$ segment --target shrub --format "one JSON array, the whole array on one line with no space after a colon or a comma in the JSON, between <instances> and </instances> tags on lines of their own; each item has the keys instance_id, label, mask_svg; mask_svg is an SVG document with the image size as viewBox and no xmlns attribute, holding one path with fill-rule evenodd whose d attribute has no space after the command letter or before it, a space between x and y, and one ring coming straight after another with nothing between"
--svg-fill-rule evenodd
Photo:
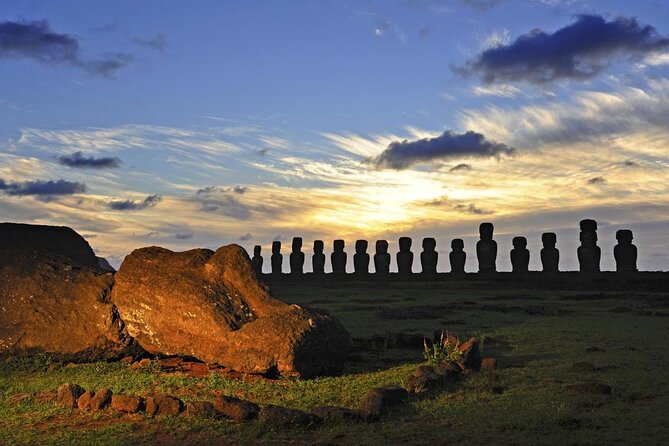
<instances>
[{"instance_id":1,"label":"shrub","mask_svg":"<svg viewBox=\"0 0 669 446\"><path fill-rule=\"evenodd\" d=\"M429 346L427 340L424 338L424 357L426 362L431 365L438 366L450 362L457 362L462 358L462 353L459 348L460 342L458 338L450 335L446 332L442 332L438 341L439 342L433 342L431 346Z\"/></svg>"}]
</instances>

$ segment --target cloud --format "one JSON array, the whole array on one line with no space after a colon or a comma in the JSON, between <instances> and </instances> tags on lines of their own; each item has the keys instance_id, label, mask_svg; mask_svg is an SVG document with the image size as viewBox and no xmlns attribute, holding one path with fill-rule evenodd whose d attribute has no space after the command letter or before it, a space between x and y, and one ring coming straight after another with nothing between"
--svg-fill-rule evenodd
<instances>
[{"instance_id":1,"label":"cloud","mask_svg":"<svg viewBox=\"0 0 669 446\"><path fill-rule=\"evenodd\" d=\"M470 164L462 163L461 163L449 169L449 172L466 171L470 171L472 170L472 166Z\"/></svg>"},{"instance_id":2,"label":"cloud","mask_svg":"<svg viewBox=\"0 0 669 446\"><path fill-rule=\"evenodd\" d=\"M516 150L507 145L486 139L482 134L470 131L460 134L450 131L446 131L439 136L432 138L425 138L413 141L404 140L390 143L384 151L375 157L367 159L366 161L380 168L405 169L414 164L423 163L462 157L487 158L513 154Z\"/></svg>"},{"instance_id":3,"label":"cloud","mask_svg":"<svg viewBox=\"0 0 669 446\"><path fill-rule=\"evenodd\" d=\"M191 239L194 235L193 233L189 232L183 232L181 233L176 233L174 237L178 240L187 240Z\"/></svg>"},{"instance_id":4,"label":"cloud","mask_svg":"<svg viewBox=\"0 0 669 446\"><path fill-rule=\"evenodd\" d=\"M375 36L380 37L387 35L393 35L403 42L407 39L403 31L398 28L394 23L387 21L381 21L374 27L374 32Z\"/></svg>"},{"instance_id":5,"label":"cloud","mask_svg":"<svg viewBox=\"0 0 669 446\"><path fill-rule=\"evenodd\" d=\"M470 214L479 215L488 215L493 213L492 211L484 210L479 208L474 204L469 204L467 205L463 204L459 204L455 206L454 205L454 209L465 212Z\"/></svg>"},{"instance_id":6,"label":"cloud","mask_svg":"<svg viewBox=\"0 0 669 446\"><path fill-rule=\"evenodd\" d=\"M606 179L604 177L598 176L599 177L594 177L587 180L587 183L591 185L602 185L607 183Z\"/></svg>"},{"instance_id":7,"label":"cloud","mask_svg":"<svg viewBox=\"0 0 669 446\"><path fill-rule=\"evenodd\" d=\"M0 22L0 58L17 59L32 59L45 64L58 64L67 65L82 69L94 74L109 78L113 76L115 72L129 64L134 59L132 55L121 53L113 53L97 59L89 59L81 57L79 41L75 36L53 32L47 20L27 22L16 22L8 21Z\"/></svg>"},{"instance_id":8,"label":"cloud","mask_svg":"<svg viewBox=\"0 0 669 446\"><path fill-rule=\"evenodd\" d=\"M86 185L82 183L66 181L66 180L49 181L35 180L37 181L14 182L7 183L0 178L0 190L4 191L7 195L18 196L26 196L30 195L37 196L46 196L69 195L84 193L86 190Z\"/></svg>"},{"instance_id":9,"label":"cloud","mask_svg":"<svg viewBox=\"0 0 669 446\"><path fill-rule=\"evenodd\" d=\"M197 191L192 199L197 202L201 203L201 210L205 212L212 213L216 212L240 220L246 220L250 219L252 210L255 208L240 201L235 195L242 195L248 191L248 188L244 186L237 186L224 188L211 186Z\"/></svg>"},{"instance_id":10,"label":"cloud","mask_svg":"<svg viewBox=\"0 0 669 446\"><path fill-rule=\"evenodd\" d=\"M484 86L476 86L471 89L472 93L477 96L493 96L509 98L514 97L522 91L518 88L512 85L500 84L502 85Z\"/></svg>"},{"instance_id":11,"label":"cloud","mask_svg":"<svg viewBox=\"0 0 669 446\"><path fill-rule=\"evenodd\" d=\"M154 207L161 201L162 197L159 195L154 194L146 197L143 201L129 200L114 200L107 203L107 207L113 210L121 211L132 210L141 210Z\"/></svg>"},{"instance_id":12,"label":"cloud","mask_svg":"<svg viewBox=\"0 0 669 446\"><path fill-rule=\"evenodd\" d=\"M247 232L247 233L239 237L238 241L248 241L254 238L252 234Z\"/></svg>"},{"instance_id":13,"label":"cloud","mask_svg":"<svg viewBox=\"0 0 669 446\"><path fill-rule=\"evenodd\" d=\"M165 52L167 45L166 37L162 34L155 34L157 35L148 38L144 38L136 37L132 39L133 43L142 46L156 50L160 52Z\"/></svg>"},{"instance_id":14,"label":"cloud","mask_svg":"<svg viewBox=\"0 0 669 446\"><path fill-rule=\"evenodd\" d=\"M501 3L502 0L462 0L463 3L479 11L486 11Z\"/></svg>"},{"instance_id":15,"label":"cloud","mask_svg":"<svg viewBox=\"0 0 669 446\"><path fill-rule=\"evenodd\" d=\"M104 157L100 158L88 157L84 157L82 152L78 151L70 155L64 155L59 157L58 160L59 164L76 168L89 168L98 169L119 167L121 163L121 159L114 157Z\"/></svg>"},{"instance_id":16,"label":"cloud","mask_svg":"<svg viewBox=\"0 0 669 446\"><path fill-rule=\"evenodd\" d=\"M579 15L574 22L552 33L548 33L539 29L535 29L506 45L499 45L485 50L463 66L452 68L454 72L465 77L477 75L486 83L522 81L537 84L544 84L563 79L582 80L591 78L603 71L616 58L634 61L660 52L669 48L669 38L658 36L655 28L648 25L640 25L635 18L621 17L608 21L599 15Z\"/></svg>"}]
</instances>

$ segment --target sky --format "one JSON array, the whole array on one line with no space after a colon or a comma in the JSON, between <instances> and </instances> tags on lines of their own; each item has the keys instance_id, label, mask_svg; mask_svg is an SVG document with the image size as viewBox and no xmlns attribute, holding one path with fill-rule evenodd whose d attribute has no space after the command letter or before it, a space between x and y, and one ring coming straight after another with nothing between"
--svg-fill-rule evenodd
<instances>
[{"instance_id":1,"label":"sky","mask_svg":"<svg viewBox=\"0 0 669 446\"><path fill-rule=\"evenodd\" d=\"M527 236L531 269L540 270L541 232L557 232L561 270L576 270L580 219L597 219L603 270L615 270L613 248L617 229L633 229L640 269L669 271L669 5L664 1L506 0L296 0L292 1L44 0L3 0L0 4L0 221L70 226L85 237L97 253L117 267L134 248L156 245L178 250L238 243L251 252L254 245L262 245L268 271L271 242L282 241L286 272L292 237L303 236L307 272L314 239L323 239L329 255L333 239L345 239L351 271L354 241L367 240L387 239L394 254L399 236L412 236L417 272L422 237L436 237L440 271L447 271L451 239L464 238L468 272L476 270L475 247L480 222L493 222L498 246L498 270L509 271L513 236Z\"/></svg>"}]
</instances>

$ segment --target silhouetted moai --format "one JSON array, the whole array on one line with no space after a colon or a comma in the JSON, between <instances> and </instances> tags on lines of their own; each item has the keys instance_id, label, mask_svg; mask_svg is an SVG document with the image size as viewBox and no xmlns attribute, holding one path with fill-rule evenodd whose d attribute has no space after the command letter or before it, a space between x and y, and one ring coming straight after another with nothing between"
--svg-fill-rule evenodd
<instances>
[{"instance_id":1,"label":"silhouetted moai","mask_svg":"<svg viewBox=\"0 0 669 446\"><path fill-rule=\"evenodd\" d=\"M385 275L389 274L389 271L391 259L390 253L389 255L388 250L389 243L385 240L377 240L375 246L375 251L374 260L375 270L377 275Z\"/></svg>"},{"instance_id":2,"label":"silhouetted moai","mask_svg":"<svg viewBox=\"0 0 669 446\"><path fill-rule=\"evenodd\" d=\"M616 232L616 238L618 243L614 248L614 255L616 263L616 270L619 272L623 272L638 271L637 266L637 247L632 243L633 237L632 231L627 229L623 229Z\"/></svg>"},{"instance_id":3,"label":"silhouetted moai","mask_svg":"<svg viewBox=\"0 0 669 446\"><path fill-rule=\"evenodd\" d=\"M305 258L305 254L301 251L302 245L302 237L294 237L292 240L292 251L289 257L290 268L291 274L298 275L303 274L303 270Z\"/></svg>"},{"instance_id":4,"label":"silhouetted moai","mask_svg":"<svg viewBox=\"0 0 669 446\"><path fill-rule=\"evenodd\" d=\"M277 275L281 274L282 272L283 255L280 253L281 247L281 241L274 241L272 244L271 267L272 274Z\"/></svg>"},{"instance_id":5,"label":"silhouetted moai","mask_svg":"<svg viewBox=\"0 0 669 446\"><path fill-rule=\"evenodd\" d=\"M314 241L313 250L314 253L312 259L312 269L315 274L324 274L325 263L326 259L324 253L324 242L321 240Z\"/></svg>"},{"instance_id":6,"label":"silhouetted moai","mask_svg":"<svg viewBox=\"0 0 669 446\"><path fill-rule=\"evenodd\" d=\"M344 240L334 240L333 245L333 252L331 255L332 272L336 274L346 274L347 255L344 251L345 244Z\"/></svg>"},{"instance_id":7,"label":"silhouetted moai","mask_svg":"<svg viewBox=\"0 0 669 446\"><path fill-rule=\"evenodd\" d=\"M435 249L436 249L436 240L433 238L424 238L422 242L423 251L420 256L421 263L422 269L422 273L428 275L436 275L437 273L438 254Z\"/></svg>"},{"instance_id":8,"label":"silhouetted moai","mask_svg":"<svg viewBox=\"0 0 669 446\"><path fill-rule=\"evenodd\" d=\"M555 247L557 242L556 233L542 233L542 239L543 247L540 252L542 265L543 265L543 272L559 272L559 250Z\"/></svg>"},{"instance_id":9,"label":"silhouetted moai","mask_svg":"<svg viewBox=\"0 0 669 446\"><path fill-rule=\"evenodd\" d=\"M355 244L355 253L353 258L354 264L354 270L356 274L361 275L365 275L369 273L369 269L370 257L368 253L367 254L368 242L365 240L357 240Z\"/></svg>"},{"instance_id":10,"label":"silhouetted moai","mask_svg":"<svg viewBox=\"0 0 669 446\"><path fill-rule=\"evenodd\" d=\"M512 249L510 254L512 266L512 272L517 273L524 273L528 272L529 268L530 253L527 247L527 238L520 236L514 237L512 241L514 248Z\"/></svg>"},{"instance_id":11,"label":"silhouetted moai","mask_svg":"<svg viewBox=\"0 0 669 446\"><path fill-rule=\"evenodd\" d=\"M255 245L254 248L254 252L253 256L251 260L252 268L256 275L260 275L262 273L263 259L261 255L261 246L259 245Z\"/></svg>"},{"instance_id":12,"label":"silhouetted moai","mask_svg":"<svg viewBox=\"0 0 669 446\"><path fill-rule=\"evenodd\" d=\"M410 275L412 272L413 258L413 254L411 251L412 239L409 237L399 237L399 251L396 257L397 257L398 273L402 275Z\"/></svg>"},{"instance_id":13,"label":"silhouetted moai","mask_svg":"<svg viewBox=\"0 0 669 446\"><path fill-rule=\"evenodd\" d=\"M452 240L451 245L452 251L449 255L449 257L451 268L451 273L458 274L464 274L465 270L466 254L464 251L464 243L462 239L457 238Z\"/></svg>"},{"instance_id":14,"label":"silhouetted moai","mask_svg":"<svg viewBox=\"0 0 669 446\"><path fill-rule=\"evenodd\" d=\"M585 219L580 222L580 238L581 246L577 249L579 263L581 272L599 272L600 270L601 249L597 245L597 224L595 220Z\"/></svg>"},{"instance_id":15,"label":"silhouetted moai","mask_svg":"<svg viewBox=\"0 0 669 446\"><path fill-rule=\"evenodd\" d=\"M486 222L485 223L481 223L479 227L480 239L477 243L476 247L477 257L479 265L479 272L483 273L496 272L497 243L493 239L494 227L492 223Z\"/></svg>"}]
</instances>

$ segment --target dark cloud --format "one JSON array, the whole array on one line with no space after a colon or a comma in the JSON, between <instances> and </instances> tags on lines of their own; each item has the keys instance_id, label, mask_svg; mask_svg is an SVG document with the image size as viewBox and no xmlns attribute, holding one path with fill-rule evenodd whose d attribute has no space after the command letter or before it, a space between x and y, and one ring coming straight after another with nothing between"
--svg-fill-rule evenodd
<instances>
[{"instance_id":1,"label":"dark cloud","mask_svg":"<svg viewBox=\"0 0 669 446\"><path fill-rule=\"evenodd\" d=\"M8 21L0 22L0 58L23 59L21 58L32 59L45 64L60 64L73 66L104 77L112 77L116 71L132 62L134 56L123 53L110 54L98 59L86 59L81 56L79 41L75 36L53 32L47 20L27 22L14 22Z\"/></svg>"},{"instance_id":2,"label":"dark cloud","mask_svg":"<svg viewBox=\"0 0 669 446\"><path fill-rule=\"evenodd\" d=\"M100 158L88 157L84 157L81 150L70 155L64 155L59 157L58 160L59 164L76 168L89 168L98 169L119 167L121 163L121 159L114 157L104 157Z\"/></svg>"},{"instance_id":3,"label":"dark cloud","mask_svg":"<svg viewBox=\"0 0 669 446\"><path fill-rule=\"evenodd\" d=\"M472 166L470 164L462 163L450 168L449 171L450 172L465 171L470 171L472 170Z\"/></svg>"},{"instance_id":4,"label":"dark cloud","mask_svg":"<svg viewBox=\"0 0 669 446\"><path fill-rule=\"evenodd\" d=\"M182 233L178 233L174 235L175 239L180 240L187 240L191 239L194 235L193 233L188 232L184 232Z\"/></svg>"},{"instance_id":5,"label":"dark cloud","mask_svg":"<svg viewBox=\"0 0 669 446\"><path fill-rule=\"evenodd\" d=\"M130 210L141 210L154 207L161 201L162 197L159 195L154 194L146 197L143 201L129 200L114 200L107 203L107 207L113 210L123 211Z\"/></svg>"},{"instance_id":6,"label":"dark cloud","mask_svg":"<svg viewBox=\"0 0 669 446\"><path fill-rule=\"evenodd\" d=\"M591 185L599 185L606 184L607 182L605 178L600 176L596 177L594 177L587 180L587 183Z\"/></svg>"},{"instance_id":7,"label":"dark cloud","mask_svg":"<svg viewBox=\"0 0 669 446\"><path fill-rule=\"evenodd\" d=\"M253 150L253 153L256 155L260 156L264 156L269 152L269 148L263 148L261 149L257 149Z\"/></svg>"},{"instance_id":8,"label":"dark cloud","mask_svg":"<svg viewBox=\"0 0 669 446\"><path fill-rule=\"evenodd\" d=\"M454 72L466 77L473 75L479 75L485 83L520 81L542 84L562 79L582 80L590 78L601 72L618 56L627 60L637 60L647 55L669 48L669 38L658 36L655 28L648 25L640 25L635 18L620 17L610 21L598 15L579 15L575 22L551 33L536 29L519 37L510 44L497 46L484 51L461 67L453 67Z\"/></svg>"},{"instance_id":9,"label":"dark cloud","mask_svg":"<svg viewBox=\"0 0 669 446\"><path fill-rule=\"evenodd\" d=\"M61 195L71 195L86 192L86 185L82 183L66 181L66 180L49 181L35 180L37 181L14 182L7 183L0 178L0 190L5 192L7 195L18 196L26 196L30 195L37 196L45 196L45 197Z\"/></svg>"},{"instance_id":10,"label":"dark cloud","mask_svg":"<svg viewBox=\"0 0 669 446\"><path fill-rule=\"evenodd\" d=\"M416 164L461 157L487 158L513 154L516 150L507 145L486 139L482 134L471 131L461 134L446 130L442 135L432 138L425 138L414 141L392 142L381 154L365 161L381 168L404 169Z\"/></svg>"},{"instance_id":11,"label":"dark cloud","mask_svg":"<svg viewBox=\"0 0 669 446\"><path fill-rule=\"evenodd\" d=\"M627 160L623 162L620 164L624 167L638 167L639 165L639 163L635 161L631 160Z\"/></svg>"},{"instance_id":12,"label":"dark cloud","mask_svg":"<svg viewBox=\"0 0 669 446\"><path fill-rule=\"evenodd\" d=\"M166 37L162 34L158 34L154 36L147 38L142 38L136 37L132 39L135 44L153 49L161 52L165 52L167 45Z\"/></svg>"},{"instance_id":13,"label":"dark cloud","mask_svg":"<svg viewBox=\"0 0 669 446\"><path fill-rule=\"evenodd\" d=\"M241 236L240 236L238 240L241 241L248 241L252 239L253 239L253 235L251 233L247 233Z\"/></svg>"},{"instance_id":14,"label":"dark cloud","mask_svg":"<svg viewBox=\"0 0 669 446\"><path fill-rule=\"evenodd\" d=\"M273 241L284 241L285 239L286 238L282 235L276 235L273 239Z\"/></svg>"},{"instance_id":15,"label":"dark cloud","mask_svg":"<svg viewBox=\"0 0 669 446\"><path fill-rule=\"evenodd\" d=\"M455 206L454 205L454 209L462 211L468 213L478 215L488 215L493 213L492 211L484 210L479 208L474 204L469 204L467 205L463 204L459 204Z\"/></svg>"},{"instance_id":16,"label":"dark cloud","mask_svg":"<svg viewBox=\"0 0 669 446\"><path fill-rule=\"evenodd\" d=\"M202 207L202 211L210 213L216 212L240 220L247 220L251 217L251 213L255 208L242 202L237 196L245 194L249 189L244 186L238 186L222 188L214 186L211 186L198 190L192 199L200 203Z\"/></svg>"}]
</instances>

